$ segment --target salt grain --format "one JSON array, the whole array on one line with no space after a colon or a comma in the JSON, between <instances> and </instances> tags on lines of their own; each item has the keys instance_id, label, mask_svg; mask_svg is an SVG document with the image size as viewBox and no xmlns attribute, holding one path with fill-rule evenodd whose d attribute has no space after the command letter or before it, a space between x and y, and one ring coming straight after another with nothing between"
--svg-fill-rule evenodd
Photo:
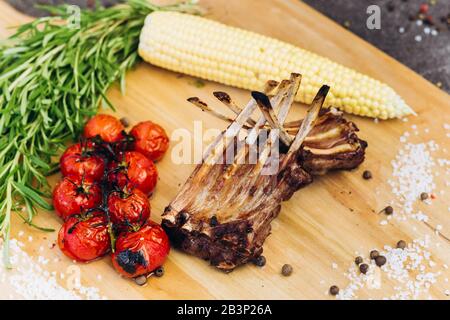
<instances>
[{"instance_id":1,"label":"salt grain","mask_svg":"<svg viewBox=\"0 0 450 320\"><path fill-rule=\"evenodd\" d=\"M433 272L427 269L436 265L431 259L431 254L427 249L430 244L430 239L427 235L425 238L415 240L404 249L390 247L386 245L380 253L385 256L387 261L383 268L376 268L372 260L372 266L367 274L360 274L353 262L345 275L351 281L346 287L341 289L337 297L339 299L353 299L358 298L358 291L362 289L366 290L381 288L382 283L381 279L382 275L375 272L382 273L385 277L389 278L394 285L395 292L393 295L383 298L383 300L394 299L394 300L405 299L413 299L430 298L429 291L432 284L436 283L441 272Z\"/></svg>"},{"instance_id":2,"label":"salt grain","mask_svg":"<svg viewBox=\"0 0 450 320\"><path fill-rule=\"evenodd\" d=\"M410 143L406 143L398 152L395 159L391 163L393 168L392 179L388 180L393 194L397 197L396 206L401 208L400 213L408 215L413 215L413 205L419 198L422 192L431 193L435 187L433 175L433 168L436 164L430 152L438 149L437 145L433 140L427 143L422 143L416 144ZM416 218L423 220L423 214L417 212ZM403 135L406 136L407 132Z\"/></svg>"},{"instance_id":3,"label":"salt grain","mask_svg":"<svg viewBox=\"0 0 450 320\"><path fill-rule=\"evenodd\" d=\"M425 214L421 211L416 212L418 213L411 214L411 217L419 221L423 221L427 222L429 219L428 215Z\"/></svg>"},{"instance_id":4,"label":"salt grain","mask_svg":"<svg viewBox=\"0 0 450 320\"><path fill-rule=\"evenodd\" d=\"M47 265L49 260L45 258L42 256L38 256L38 263L42 265Z\"/></svg>"},{"instance_id":5,"label":"salt grain","mask_svg":"<svg viewBox=\"0 0 450 320\"><path fill-rule=\"evenodd\" d=\"M24 251L19 247L17 239L10 239L10 260L12 265L12 269L5 272L5 267L2 260L0 260L0 278L4 286L8 287L9 293L9 297L34 300L69 300L92 299L103 299L104 297L99 294L98 288L81 286L79 290L69 290L60 285L56 280L55 272L51 273L41 267L49 261L40 255L38 258L38 263ZM0 241L0 250L3 250L3 245Z\"/></svg>"}]
</instances>

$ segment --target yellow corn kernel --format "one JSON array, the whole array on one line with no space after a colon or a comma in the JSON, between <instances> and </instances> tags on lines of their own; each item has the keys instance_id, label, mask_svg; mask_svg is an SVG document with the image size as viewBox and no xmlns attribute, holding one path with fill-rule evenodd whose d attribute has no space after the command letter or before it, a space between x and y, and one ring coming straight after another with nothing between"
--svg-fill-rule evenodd
<instances>
[{"instance_id":1,"label":"yellow corn kernel","mask_svg":"<svg viewBox=\"0 0 450 320\"><path fill-rule=\"evenodd\" d=\"M269 79L279 80L288 78L291 72L302 73L302 84L296 100L309 104L321 86L325 83L331 87L329 95L324 103L331 105L347 112L363 116L376 117L382 119L403 117L415 113L396 92L386 84L338 64L328 59L281 41L251 32L222 24L202 17L174 12L156 11L147 16L140 38L139 54L146 61L154 65L193 76L251 90L257 90Z\"/></svg>"}]
</instances>

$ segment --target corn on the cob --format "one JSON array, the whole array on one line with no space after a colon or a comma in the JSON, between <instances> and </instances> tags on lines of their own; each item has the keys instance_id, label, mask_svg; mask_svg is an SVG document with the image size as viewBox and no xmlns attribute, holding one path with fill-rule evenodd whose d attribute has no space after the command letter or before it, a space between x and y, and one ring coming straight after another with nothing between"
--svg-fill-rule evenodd
<instances>
[{"instance_id":1,"label":"corn on the cob","mask_svg":"<svg viewBox=\"0 0 450 320\"><path fill-rule=\"evenodd\" d=\"M327 106L334 106L346 112L359 115L385 119L405 116L414 112L394 90L384 83L333 62L328 59L278 40L223 24L197 16L173 12L155 11L148 16L141 34L139 49L140 56L149 63L178 72L246 89L255 90L260 89L267 79L280 79L287 78L291 72L302 73L302 88L295 100L310 104L317 90L324 84L330 85L331 90L325 102Z\"/></svg>"}]
</instances>

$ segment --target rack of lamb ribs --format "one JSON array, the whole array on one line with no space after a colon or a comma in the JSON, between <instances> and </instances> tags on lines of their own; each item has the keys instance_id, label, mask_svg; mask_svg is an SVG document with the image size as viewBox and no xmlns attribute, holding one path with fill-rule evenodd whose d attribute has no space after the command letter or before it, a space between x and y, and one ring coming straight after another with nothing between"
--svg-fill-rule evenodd
<instances>
[{"instance_id":1,"label":"rack of lamb ribs","mask_svg":"<svg viewBox=\"0 0 450 320\"><path fill-rule=\"evenodd\" d=\"M237 116L232 119L212 109L198 98L189 98L188 101L230 123L226 130L219 135L204 154L202 163L198 164L173 201L167 206L162 217L162 224L174 246L188 253L210 261L212 265L226 272L261 256L263 243L270 233L272 220L280 213L281 202L290 199L294 192L312 182L313 175L324 174L330 170L353 169L363 162L367 143L356 136L358 129L355 124L343 118L342 113L334 109L321 109L330 87L322 86L310 106L305 119L284 123L300 85L302 75L292 74L290 80L268 81L263 92L252 92L252 99L242 110L224 91L213 94ZM252 119L252 115L258 108L261 114L258 120ZM238 137L244 132L245 138Z\"/></svg>"}]
</instances>

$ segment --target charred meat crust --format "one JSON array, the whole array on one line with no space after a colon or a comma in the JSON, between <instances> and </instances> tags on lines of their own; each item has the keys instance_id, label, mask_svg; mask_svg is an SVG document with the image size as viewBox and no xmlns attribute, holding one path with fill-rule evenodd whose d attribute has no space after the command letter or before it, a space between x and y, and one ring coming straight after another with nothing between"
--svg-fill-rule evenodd
<instances>
[{"instance_id":1,"label":"charred meat crust","mask_svg":"<svg viewBox=\"0 0 450 320\"><path fill-rule=\"evenodd\" d=\"M262 246L271 229L270 223L279 213L282 207L278 205L273 209L269 209L271 217L268 223L264 223L258 230L253 229L250 221L240 220L217 225L211 229L210 235L197 231L189 232L182 229L180 223L173 225L164 220L162 225L171 240L172 245L181 250L210 262L210 264L226 272L230 272L236 267L257 258L263 251Z\"/></svg>"}]
</instances>

